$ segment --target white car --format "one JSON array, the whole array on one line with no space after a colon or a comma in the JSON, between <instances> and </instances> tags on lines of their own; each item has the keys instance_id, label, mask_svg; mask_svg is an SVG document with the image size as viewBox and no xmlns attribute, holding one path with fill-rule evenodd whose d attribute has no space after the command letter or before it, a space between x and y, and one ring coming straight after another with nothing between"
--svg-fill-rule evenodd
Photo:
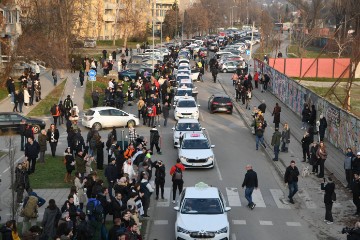
<instances>
[{"instance_id":1,"label":"white car","mask_svg":"<svg viewBox=\"0 0 360 240\"><path fill-rule=\"evenodd\" d=\"M178 120L182 118L188 118L199 119L199 108L197 108L201 105L197 105L195 99L188 94L186 95L185 93L185 96L180 97L174 105L175 109L174 112L174 116L175 120ZM193 90L189 89L188 89L188 92L189 90L191 95Z\"/></svg>"},{"instance_id":2,"label":"white car","mask_svg":"<svg viewBox=\"0 0 360 240\"><path fill-rule=\"evenodd\" d=\"M176 88L175 94L174 96L174 100L173 100L175 105L177 104L178 100L186 97L191 97L193 92L191 88L183 87L179 87L181 88Z\"/></svg>"},{"instance_id":3,"label":"white car","mask_svg":"<svg viewBox=\"0 0 360 240\"><path fill-rule=\"evenodd\" d=\"M182 164L187 168L214 168L215 158L212 148L216 147L210 144L209 140L204 133L184 133L179 140L180 146L178 149L178 156Z\"/></svg>"},{"instance_id":4,"label":"white car","mask_svg":"<svg viewBox=\"0 0 360 240\"><path fill-rule=\"evenodd\" d=\"M201 182L192 187L186 187L182 192L180 196L178 206L173 208L177 211L177 215L175 225L175 238L178 239L188 240L201 239L221 240L230 239L230 227L227 212L231 210L231 208L226 206L225 198L219 190L218 188L210 186Z\"/></svg>"},{"instance_id":5,"label":"white car","mask_svg":"<svg viewBox=\"0 0 360 240\"><path fill-rule=\"evenodd\" d=\"M82 125L86 127L91 128L94 126L96 130L100 130L103 128L117 127L121 127L128 126L130 123L134 126L139 125L139 119L133 114L131 114L113 107L97 107L95 108L90 108L84 115L82 119Z\"/></svg>"},{"instance_id":6,"label":"white car","mask_svg":"<svg viewBox=\"0 0 360 240\"><path fill-rule=\"evenodd\" d=\"M198 120L192 119L179 119L173 128L172 127L173 132L173 136L174 148L176 148L180 147L180 136L181 136L186 133L203 133L203 130L205 130L205 128L202 128L201 125Z\"/></svg>"}]
</instances>

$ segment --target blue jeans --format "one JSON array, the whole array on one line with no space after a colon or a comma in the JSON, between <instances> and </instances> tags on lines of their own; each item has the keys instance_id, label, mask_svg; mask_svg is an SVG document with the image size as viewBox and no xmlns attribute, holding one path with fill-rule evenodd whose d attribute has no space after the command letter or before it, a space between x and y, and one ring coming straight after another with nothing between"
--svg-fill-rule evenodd
<instances>
[{"instance_id":1,"label":"blue jeans","mask_svg":"<svg viewBox=\"0 0 360 240\"><path fill-rule=\"evenodd\" d=\"M256 136L256 150L258 150L259 144L260 141L262 145L263 143L264 145L264 137L263 136L261 137Z\"/></svg>"},{"instance_id":2,"label":"blue jeans","mask_svg":"<svg viewBox=\"0 0 360 240\"><path fill-rule=\"evenodd\" d=\"M255 187L249 187L251 188L246 187L245 192L245 198L246 198L248 202L248 206L254 205L253 204L252 199L252 195L254 188Z\"/></svg>"},{"instance_id":3,"label":"blue jeans","mask_svg":"<svg viewBox=\"0 0 360 240\"><path fill-rule=\"evenodd\" d=\"M278 160L279 150L279 146L278 145L274 145L274 153L275 157L273 157L277 160Z\"/></svg>"},{"instance_id":4,"label":"blue jeans","mask_svg":"<svg viewBox=\"0 0 360 240\"><path fill-rule=\"evenodd\" d=\"M294 195L295 195L298 190L298 183L296 182L291 182L293 183L288 183L289 190L289 194L288 198L291 199L292 199Z\"/></svg>"}]
</instances>

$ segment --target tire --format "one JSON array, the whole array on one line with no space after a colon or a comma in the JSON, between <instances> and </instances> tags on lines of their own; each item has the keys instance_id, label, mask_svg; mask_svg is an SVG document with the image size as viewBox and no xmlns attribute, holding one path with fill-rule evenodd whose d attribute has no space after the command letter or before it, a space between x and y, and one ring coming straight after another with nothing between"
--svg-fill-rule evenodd
<instances>
[{"instance_id":1,"label":"tire","mask_svg":"<svg viewBox=\"0 0 360 240\"><path fill-rule=\"evenodd\" d=\"M223 69L223 73L227 73L228 72L227 69Z\"/></svg>"},{"instance_id":2,"label":"tire","mask_svg":"<svg viewBox=\"0 0 360 240\"><path fill-rule=\"evenodd\" d=\"M93 124L93 127L96 129L94 130L100 131L102 129L102 125L98 122L97 122Z\"/></svg>"},{"instance_id":3,"label":"tire","mask_svg":"<svg viewBox=\"0 0 360 240\"><path fill-rule=\"evenodd\" d=\"M213 114L214 112L212 108L210 106L210 114Z\"/></svg>"},{"instance_id":4,"label":"tire","mask_svg":"<svg viewBox=\"0 0 360 240\"><path fill-rule=\"evenodd\" d=\"M40 126L36 125L33 125L33 130L34 134L38 134L41 130Z\"/></svg>"},{"instance_id":5,"label":"tire","mask_svg":"<svg viewBox=\"0 0 360 240\"><path fill-rule=\"evenodd\" d=\"M130 124L131 125L135 127L136 125L135 121L134 120L130 120L127 122L127 126L128 128Z\"/></svg>"},{"instance_id":6,"label":"tire","mask_svg":"<svg viewBox=\"0 0 360 240\"><path fill-rule=\"evenodd\" d=\"M234 110L230 110L228 114L230 114L231 115L233 111Z\"/></svg>"}]
</instances>

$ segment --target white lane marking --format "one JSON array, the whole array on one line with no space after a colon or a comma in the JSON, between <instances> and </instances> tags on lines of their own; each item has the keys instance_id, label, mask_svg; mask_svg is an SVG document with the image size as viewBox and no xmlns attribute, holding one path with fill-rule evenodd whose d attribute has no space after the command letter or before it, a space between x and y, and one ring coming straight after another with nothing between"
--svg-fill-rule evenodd
<instances>
[{"instance_id":1,"label":"white lane marking","mask_svg":"<svg viewBox=\"0 0 360 240\"><path fill-rule=\"evenodd\" d=\"M233 224L236 225L246 225L246 220L233 220Z\"/></svg>"},{"instance_id":2,"label":"white lane marking","mask_svg":"<svg viewBox=\"0 0 360 240\"><path fill-rule=\"evenodd\" d=\"M157 203L157 207L169 207L170 203L171 192L171 188L169 187L165 187L164 190L164 198L166 199L162 200L158 200Z\"/></svg>"},{"instance_id":3,"label":"white lane marking","mask_svg":"<svg viewBox=\"0 0 360 240\"><path fill-rule=\"evenodd\" d=\"M214 159L214 167L216 170L220 181L224 180L223 179L219 168L216 160L216 156ZM206 134L208 138L208 139L210 142L210 143L212 142L208 131L206 128L205 132L206 130Z\"/></svg>"},{"instance_id":4,"label":"white lane marking","mask_svg":"<svg viewBox=\"0 0 360 240\"><path fill-rule=\"evenodd\" d=\"M154 223L154 225L168 225L168 220L155 220Z\"/></svg>"},{"instance_id":5,"label":"white lane marking","mask_svg":"<svg viewBox=\"0 0 360 240\"><path fill-rule=\"evenodd\" d=\"M314 201L313 202L308 192L307 193L304 189L300 189L298 192L299 197L300 197L304 200L305 204L305 206L309 209L313 209L317 208L317 206Z\"/></svg>"},{"instance_id":6,"label":"white lane marking","mask_svg":"<svg viewBox=\"0 0 360 240\"><path fill-rule=\"evenodd\" d=\"M24 159L24 156L22 156L18 158L14 163L14 165L18 163L21 159ZM10 170L10 167L6 168L3 172L3 174Z\"/></svg>"},{"instance_id":7,"label":"white lane marking","mask_svg":"<svg viewBox=\"0 0 360 240\"><path fill-rule=\"evenodd\" d=\"M263 221L261 220L259 221L260 225L267 226L272 226L273 224L273 222L271 221Z\"/></svg>"},{"instance_id":8,"label":"white lane marking","mask_svg":"<svg viewBox=\"0 0 360 240\"><path fill-rule=\"evenodd\" d=\"M253 193L252 194L252 199L253 201L256 205L256 207L261 207L265 208L266 206L260 190L259 187L258 189L254 189Z\"/></svg>"},{"instance_id":9,"label":"white lane marking","mask_svg":"<svg viewBox=\"0 0 360 240\"><path fill-rule=\"evenodd\" d=\"M226 192L228 199L228 203L230 207L240 207L241 205L241 203L237 188L232 188L228 187L226 188Z\"/></svg>"},{"instance_id":10,"label":"white lane marking","mask_svg":"<svg viewBox=\"0 0 360 240\"><path fill-rule=\"evenodd\" d=\"M231 236L231 240L236 240L236 236L235 233L232 233Z\"/></svg>"},{"instance_id":11,"label":"white lane marking","mask_svg":"<svg viewBox=\"0 0 360 240\"><path fill-rule=\"evenodd\" d=\"M301 223L299 222L286 222L286 225L289 226L301 226Z\"/></svg>"},{"instance_id":12,"label":"white lane marking","mask_svg":"<svg viewBox=\"0 0 360 240\"><path fill-rule=\"evenodd\" d=\"M283 203L280 199L284 198L284 194L282 190L280 189L270 189L270 191L275 202L278 208L283 209L290 209L292 208L288 205Z\"/></svg>"}]
</instances>

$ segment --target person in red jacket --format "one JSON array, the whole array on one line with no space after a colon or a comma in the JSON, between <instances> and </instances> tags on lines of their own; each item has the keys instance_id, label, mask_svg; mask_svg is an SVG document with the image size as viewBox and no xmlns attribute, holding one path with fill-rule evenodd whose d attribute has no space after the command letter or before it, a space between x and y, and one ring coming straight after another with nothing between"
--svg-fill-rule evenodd
<instances>
[{"instance_id":1,"label":"person in red jacket","mask_svg":"<svg viewBox=\"0 0 360 240\"><path fill-rule=\"evenodd\" d=\"M256 71L255 70L254 77L255 86L256 90L258 87L259 77L259 73Z\"/></svg>"},{"instance_id":2,"label":"person in red jacket","mask_svg":"<svg viewBox=\"0 0 360 240\"><path fill-rule=\"evenodd\" d=\"M178 187L179 190L179 195L180 195L183 189L183 182L184 184L183 177L183 171L185 171L185 167L184 166L181 162L179 158L178 157L177 162L170 170L170 175L172 176L173 188L173 203L175 203L176 195L176 191Z\"/></svg>"},{"instance_id":3,"label":"person in red jacket","mask_svg":"<svg viewBox=\"0 0 360 240\"><path fill-rule=\"evenodd\" d=\"M154 124L155 118L157 114L156 113L156 107L152 101L148 107L147 106L146 112L147 110L148 123L148 127L153 126L154 126Z\"/></svg>"}]
</instances>

